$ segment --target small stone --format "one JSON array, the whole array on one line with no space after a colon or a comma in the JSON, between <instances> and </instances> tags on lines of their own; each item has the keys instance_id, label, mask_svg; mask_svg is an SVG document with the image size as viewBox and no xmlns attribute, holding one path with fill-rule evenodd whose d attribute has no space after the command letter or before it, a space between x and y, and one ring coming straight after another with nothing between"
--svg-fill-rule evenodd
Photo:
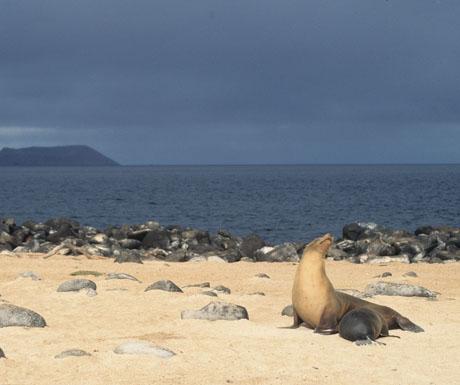
<instances>
[{"instance_id":1,"label":"small stone","mask_svg":"<svg viewBox=\"0 0 460 385\"><path fill-rule=\"evenodd\" d=\"M218 296L215 292L211 291L205 291L201 292L201 294L209 296L218 297Z\"/></svg>"},{"instance_id":2,"label":"small stone","mask_svg":"<svg viewBox=\"0 0 460 385\"><path fill-rule=\"evenodd\" d=\"M24 278L30 278L34 281L41 280L41 278L35 273L31 271L27 271L22 273L21 274L20 272L19 277Z\"/></svg>"},{"instance_id":3,"label":"small stone","mask_svg":"<svg viewBox=\"0 0 460 385\"><path fill-rule=\"evenodd\" d=\"M0 360L2 358L6 358L6 357L2 349L0 347Z\"/></svg>"},{"instance_id":4,"label":"small stone","mask_svg":"<svg viewBox=\"0 0 460 385\"><path fill-rule=\"evenodd\" d=\"M169 280L162 280L154 283L149 286L145 289L145 292L153 290L161 290L171 292L178 292L182 293L183 292L176 284Z\"/></svg>"},{"instance_id":5,"label":"small stone","mask_svg":"<svg viewBox=\"0 0 460 385\"><path fill-rule=\"evenodd\" d=\"M288 305L282 310L281 314L282 316L286 316L293 317L294 313L294 310L292 305Z\"/></svg>"},{"instance_id":6,"label":"small stone","mask_svg":"<svg viewBox=\"0 0 460 385\"><path fill-rule=\"evenodd\" d=\"M78 349L70 349L72 350L67 350L62 352L54 357L56 359L62 359L68 357L76 357L87 356L91 356L91 354L90 354L85 351Z\"/></svg>"},{"instance_id":7,"label":"small stone","mask_svg":"<svg viewBox=\"0 0 460 385\"><path fill-rule=\"evenodd\" d=\"M104 274L96 271L79 270L79 271L72 272L70 275L73 276L88 276L86 275L95 276L100 276Z\"/></svg>"},{"instance_id":8,"label":"small stone","mask_svg":"<svg viewBox=\"0 0 460 385\"><path fill-rule=\"evenodd\" d=\"M42 316L35 312L31 310L9 304L0 304L0 327L20 326L27 327L46 327L46 322Z\"/></svg>"},{"instance_id":9,"label":"small stone","mask_svg":"<svg viewBox=\"0 0 460 385\"><path fill-rule=\"evenodd\" d=\"M381 274L381 278L383 278L392 276L392 273L390 272L385 272Z\"/></svg>"},{"instance_id":10,"label":"small stone","mask_svg":"<svg viewBox=\"0 0 460 385\"><path fill-rule=\"evenodd\" d=\"M224 302L212 302L207 305L199 310L186 310L181 312L181 319L201 319L214 321L215 320L232 320L249 319L247 310L244 307Z\"/></svg>"},{"instance_id":11,"label":"small stone","mask_svg":"<svg viewBox=\"0 0 460 385\"><path fill-rule=\"evenodd\" d=\"M263 278L270 279L270 276L264 273L259 273L254 276L258 278Z\"/></svg>"},{"instance_id":12,"label":"small stone","mask_svg":"<svg viewBox=\"0 0 460 385\"><path fill-rule=\"evenodd\" d=\"M221 293L227 294L231 294L231 290L228 288L222 285L219 285L215 287L214 286L213 290Z\"/></svg>"},{"instance_id":13,"label":"small stone","mask_svg":"<svg viewBox=\"0 0 460 385\"><path fill-rule=\"evenodd\" d=\"M210 282L202 282L204 283L192 284L181 287L184 288L190 288L194 287L203 288L209 288L210 286Z\"/></svg>"},{"instance_id":14,"label":"small stone","mask_svg":"<svg viewBox=\"0 0 460 385\"><path fill-rule=\"evenodd\" d=\"M133 276L125 273L108 273L106 279L107 280L115 279L122 280L130 280L138 282L142 282Z\"/></svg>"},{"instance_id":15,"label":"small stone","mask_svg":"<svg viewBox=\"0 0 460 385\"><path fill-rule=\"evenodd\" d=\"M64 292L79 291L82 289L90 288L94 290L98 289L96 285L93 281L85 279L73 279L75 280L71 280L64 282L58 287L57 292Z\"/></svg>"},{"instance_id":16,"label":"small stone","mask_svg":"<svg viewBox=\"0 0 460 385\"><path fill-rule=\"evenodd\" d=\"M114 353L119 354L149 355L153 355L162 358L170 358L176 354L171 350L154 345L152 343L145 341L129 341L121 344L114 349Z\"/></svg>"},{"instance_id":17,"label":"small stone","mask_svg":"<svg viewBox=\"0 0 460 385\"><path fill-rule=\"evenodd\" d=\"M207 256L207 261L209 262L226 263L228 262L224 259L220 257L216 256L209 256L208 258Z\"/></svg>"},{"instance_id":18,"label":"small stone","mask_svg":"<svg viewBox=\"0 0 460 385\"><path fill-rule=\"evenodd\" d=\"M261 292L254 292L252 293L247 294L250 295L254 295L265 296L265 293Z\"/></svg>"},{"instance_id":19,"label":"small stone","mask_svg":"<svg viewBox=\"0 0 460 385\"><path fill-rule=\"evenodd\" d=\"M404 272L403 277L418 277L417 273L414 272L414 271L410 271L405 273Z\"/></svg>"}]
</instances>

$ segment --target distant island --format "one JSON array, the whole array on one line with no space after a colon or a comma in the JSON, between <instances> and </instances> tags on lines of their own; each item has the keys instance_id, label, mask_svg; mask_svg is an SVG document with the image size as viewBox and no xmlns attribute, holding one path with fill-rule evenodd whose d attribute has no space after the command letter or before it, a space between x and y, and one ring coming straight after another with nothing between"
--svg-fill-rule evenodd
<instances>
[{"instance_id":1,"label":"distant island","mask_svg":"<svg viewBox=\"0 0 460 385\"><path fill-rule=\"evenodd\" d=\"M118 163L90 147L85 145L71 145L67 146L41 147L29 147L16 149L5 147L0 150L0 166L91 166L119 166Z\"/></svg>"}]
</instances>

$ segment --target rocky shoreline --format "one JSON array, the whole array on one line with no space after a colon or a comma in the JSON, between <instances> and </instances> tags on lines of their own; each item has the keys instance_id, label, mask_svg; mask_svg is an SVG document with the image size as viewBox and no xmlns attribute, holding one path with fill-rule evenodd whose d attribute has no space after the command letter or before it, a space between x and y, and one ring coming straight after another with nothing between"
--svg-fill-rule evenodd
<instances>
[{"instance_id":1,"label":"rocky shoreline","mask_svg":"<svg viewBox=\"0 0 460 385\"><path fill-rule=\"evenodd\" d=\"M306 243L287 242L277 245L269 245L260 236L253 234L243 237L238 237L225 230L221 230L214 234L207 231L174 225L164 226L154 220L138 225L111 226L105 229L84 226L73 220L66 218L55 218L42 223L27 221L18 225L13 218L0 219L0 254L33 253L44 253L46 258L56 254L67 255L82 255L112 258L119 263L130 262L141 263L145 260L161 260L171 262L210 260L226 262L248 261L283 262L297 262ZM354 263L385 263L390 262L415 263L419 262L438 263L448 263L460 260L460 228L423 226L418 228L413 232L389 229L372 223L352 223L344 226L341 238L336 240L328 253L328 257L335 260L347 260Z\"/></svg>"}]
</instances>

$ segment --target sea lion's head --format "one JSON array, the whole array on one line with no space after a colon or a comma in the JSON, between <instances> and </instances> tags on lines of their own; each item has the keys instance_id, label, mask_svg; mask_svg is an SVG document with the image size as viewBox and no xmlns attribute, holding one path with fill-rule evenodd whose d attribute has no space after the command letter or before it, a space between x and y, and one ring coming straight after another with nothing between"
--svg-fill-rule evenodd
<instances>
[{"instance_id":1,"label":"sea lion's head","mask_svg":"<svg viewBox=\"0 0 460 385\"><path fill-rule=\"evenodd\" d=\"M333 237L329 232L321 237L317 238L312 241L305 247L303 255L310 254L312 254L320 256L324 258L326 257L326 254L333 242Z\"/></svg>"}]
</instances>

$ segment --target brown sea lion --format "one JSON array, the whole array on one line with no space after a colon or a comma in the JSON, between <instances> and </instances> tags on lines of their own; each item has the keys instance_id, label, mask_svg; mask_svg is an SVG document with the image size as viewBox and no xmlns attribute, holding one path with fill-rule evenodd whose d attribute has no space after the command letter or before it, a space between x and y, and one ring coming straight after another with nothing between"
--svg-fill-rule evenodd
<instances>
[{"instance_id":1,"label":"brown sea lion","mask_svg":"<svg viewBox=\"0 0 460 385\"><path fill-rule=\"evenodd\" d=\"M335 291L325 272L325 260L326 254L333 241L333 237L329 233L308 244L305 248L295 276L292 292L292 301L294 312L294 323L292 327L296 328L303 322L308 327L314 329L316 333L325 334L333 334L339 332L339 323L347 313L355 309L365 308L378 313L378 319L382 319L385 324L387 330L398 328L413 332L423 332L422 328L416 325L408 319L389 307L378 305L341 292Z\"/></svg>"}]
</instances>

